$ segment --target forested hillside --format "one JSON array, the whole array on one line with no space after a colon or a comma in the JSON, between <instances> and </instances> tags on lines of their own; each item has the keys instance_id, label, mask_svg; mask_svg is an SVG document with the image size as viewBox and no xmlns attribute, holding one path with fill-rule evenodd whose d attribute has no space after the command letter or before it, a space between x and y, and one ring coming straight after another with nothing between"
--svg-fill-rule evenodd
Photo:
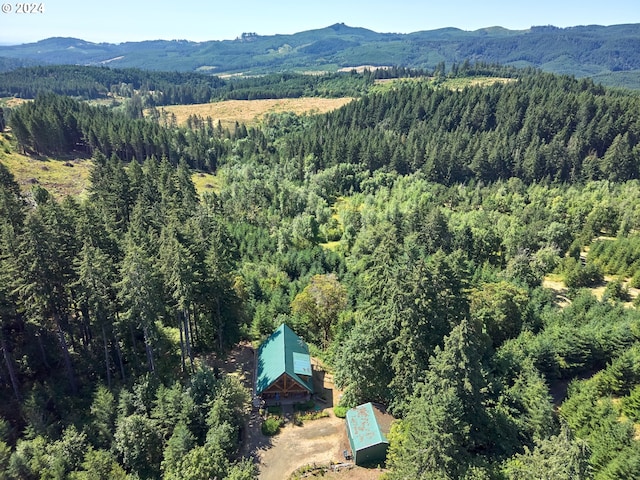
<instances>
[{"instance_id":1,"label":"forested hillside","mask_svg":"<svg viewBox=\"0 0 640 480\"><path fill-rule=\"evenodd\" d=\"M288 155L313 163L315 168L326 168L346 163L362 166L368 170L389 169L402 174L420 171L428 180L446 184L478 180L486 182L517 177L528 183L541 180L570 181L596 179L619 181L638 178L640 123L636 113L640 107L640 97L611 93L587 80L541 74L523 77L515 81L494 84L485 88L469 88L459 91L436 89L424 82L415 82L381 95L371 95L318 119L289 143Z\"/></svg>"},{"instance_id":2,"label":"forested hillside","mask_svg":"<svg viewBox=\"0 0 640 480\"><path fill-rule=\"evenodd\" d=\"M0 468L8 478L255 478L252 460L239 457L247 394L234 379L203 367L205 353L221 357L241 338L258 341L286 321L332 369L346 407L373 400L384 404L399 419L392 428L385 479L536 479L542 470L550 480L639 478L640 369L639 256L640 206L640 98L572 78L532 72L490 85L450 89L419 78L394 82L331 113L315 116L271 115L259 126L228 131L198 117L182 128L161 117L141 118L48 93L11 110L0 150L0 289L1 391ZM94 157L89 196L57 201L40 186L23 195L1 160L12 148L39 153L83 152ZM198 198L188 165L215 171L221 188ZM561 292L542 286L551 277L563 285ZM599 298L589 288L606 287Z\"/></svg>"},{"instance_id":3,"label":"forested hillside","mask_svg":"<svg viewBox=\"0 0 640 480\"><path fill-rule=\"evenodd\" d=\"M51 93L87 99L111 99L114 103L117 99L132 98L146 107L166 105L205 103L212 101L235 99L249 100L264 98L296 98L304 96L323 96L327 97L350 96L360 96L373 82L376 72L358 76L341 73L317 75L307 75L291 73L274 74L255 77L233 77L225 79L201 73L157 72L135 69L116 69L101 67L59 65L19 68L0 74L0 97L11 96L34 99L38 94ZM417 71L409 72L404 69L394 69L385 75L395 76L422 73Z\"/></svg>"},{"instance_id":4,"label":"forested hillside","mask_svg":"<svg viewBox=\"0 0 640 480\"><path fill-rule=\"evenodd\" d=\"M5 64L8 68L22 61L44 65L54 64L105 65L110 67L189 72L263 74L278 71L331 71L363 65L386 66L400 65L404 67L432 69L443 62L448 66L466 61L503 64L520 68L532 67L555 73L575 75L579 77L605 75L607 84L639 88L638 75L640 68L640 24L603 26L593 25L562 28L550 26L534 26L525 30L513 30L497 27L468 31L452 28L416 32L408 34L382 33L338 23L324 28L287 35L266 36L250 33L241 34L234 40L195 42L185 40L130 42L117 44L93 43L73 38L50 38L29 44L0 47L0 68Z\"/></svg>"}]
</instances>

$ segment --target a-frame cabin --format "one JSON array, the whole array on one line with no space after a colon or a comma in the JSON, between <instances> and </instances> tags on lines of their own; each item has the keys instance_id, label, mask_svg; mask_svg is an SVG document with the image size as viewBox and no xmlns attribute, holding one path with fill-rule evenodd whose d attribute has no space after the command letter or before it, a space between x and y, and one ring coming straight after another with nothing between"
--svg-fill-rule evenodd
<instances>
[{"instance_id":1,"label":"a-frame cabin","mask_svg":"<svg viewBox=\"0 0 640 480\"><path fill-rule=\"evenodd\" d=\"M267 405L275 405L285 403L294 403L307 401L313 392L312 371L308 347L305 342L292 331L286 324L282 324L272 335L263 342L258 351L257 359L256 395L261 397Z\"/></svg>"}]
</instances>

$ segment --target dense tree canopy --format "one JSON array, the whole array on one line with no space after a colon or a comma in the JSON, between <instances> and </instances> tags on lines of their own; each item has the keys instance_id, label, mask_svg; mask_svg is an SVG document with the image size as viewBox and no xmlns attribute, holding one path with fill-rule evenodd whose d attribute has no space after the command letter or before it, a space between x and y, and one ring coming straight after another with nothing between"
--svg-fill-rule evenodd
<instances>
[{"instance_id":1,"label":"dense tree canopy","mask_svg":"<svg viewBox=\"0 0 640 480\"><path fill-rule=\"evenodd\" d=\"M150 119L136 119L61 96L45 95L11 112L11 136L24 151L51 153L82 150L92 153L91 185L86 197L58 199L39 186L24 192L0 160L0 392L7 401L0 407L0 465L10 478L56 477L91 478L253 478L254 465L238 456L248 395L236 380L202 365L206 353L222 356L242 338L258 342L285 321L294 327L333 370L345 407L368 401L383 402L398 419L390 435L389 478L526 478L535 469L545 469L551 478L634 478L640 476L637 429L640 377L637 246L640 226L637 98L565 77L531 74L504 83L450 90L413 79L362 98L333 113L317 116L271 115L258 127L225 132L198 118L185 128ZM215 170L220 182L214 193L198 194L188 165Z\"/></svg>"}]
</instances>

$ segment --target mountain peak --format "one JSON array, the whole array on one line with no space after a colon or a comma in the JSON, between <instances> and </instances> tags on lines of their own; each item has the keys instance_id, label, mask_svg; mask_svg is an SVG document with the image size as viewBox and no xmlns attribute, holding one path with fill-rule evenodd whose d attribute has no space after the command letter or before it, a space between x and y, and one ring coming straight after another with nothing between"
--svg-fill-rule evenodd
<instances>
[{"instance_id":1,"label":"mountain peak","mask_svg":"<svg viewBox=\"0 0 640 480\"><path fill-rule=\"evenodd\" d=\"M328 28L337 31L343 29L348 29L351 27L348 27L344 22L340 22L329 26Z\"/></svg>"},{"instance_id":2,"label":"mountain peak","mask_svg":"<svg viewBox=\"0 0 640 480\"><path fill-rule=\"evenodd\" d=\"M36 42L37 45L46 46L71 46L86 45L91 43L84 40L73 37L50 37Z\"/></svg>"}]
</instances>

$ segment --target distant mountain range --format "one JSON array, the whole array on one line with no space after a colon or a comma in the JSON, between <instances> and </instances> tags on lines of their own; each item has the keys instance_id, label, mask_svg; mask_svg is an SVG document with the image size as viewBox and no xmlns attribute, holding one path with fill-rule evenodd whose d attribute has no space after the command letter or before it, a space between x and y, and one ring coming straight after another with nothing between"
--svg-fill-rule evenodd
<instances>
[{"instance_id":1,"label":"distant mountain range","mask_svg":"<svg viewBox=\"0 0 640 480\"><path fill-rule=\"evenodd\" d=\"M100 65L170 71L200 71L218 74L240 72L253 74L286 70L310 71L323 70L334 71L341 68L368 65L378 66L393 65L421 68L433 68L441 62L448 66L466 61L497 63L522 67L529 66L552 72L594 77L610 84L640 83L640 24L606 26L581 26L565 28L545 26L516 31L498 27L469 31L451 28L403 34L378 33L367 29L351 27L340 23L321 29L286 35L262 36L247 32L235 40L196 42L183 40L130 42L117 44L93 43L73 38L51 38L34 43L11 46L0 46L0 69L14 68L19 65L52 64Z\"/></svg>"}]
</instances>

